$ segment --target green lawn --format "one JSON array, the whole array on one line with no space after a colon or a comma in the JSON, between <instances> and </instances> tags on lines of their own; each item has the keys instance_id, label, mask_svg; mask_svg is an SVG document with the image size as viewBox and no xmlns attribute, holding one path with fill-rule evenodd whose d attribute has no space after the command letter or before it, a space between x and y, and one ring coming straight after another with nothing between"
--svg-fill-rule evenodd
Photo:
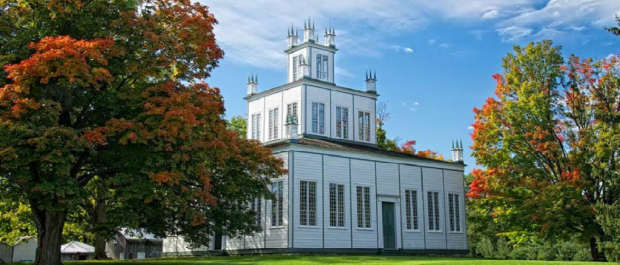
<instances>
[{"instance_id":1,"label":"green lawn","mask_svg":"<svg viewBox=\"0 0 620 265\"><path fill-rule=\"evenodd\" d=\"M72 264L91 265L95 264L110 265L123 265L127 264L138 265L220 265L228 264L233 265L247 265L251 264L268 265L272 265L294 264L294 265L337 264L343 265L350 264L359 264L368 265L379 264L383 265L387 264L408 265L437 264L471 265L500 264L514 265L545 264L564 264L569 265L602 264L591 262L562 262L540 261L514 261L492 260L465 258L425 257L401 256L363 256L335 255L331 256L327 255L293 255L289 256L283 255L267 255L265 256L247 256L225 257L198 258L176 259L168 259L144 261L111 261L99 262L95 261L87 262L68 262L64 264Z\"/></svg>"}]
</instances>

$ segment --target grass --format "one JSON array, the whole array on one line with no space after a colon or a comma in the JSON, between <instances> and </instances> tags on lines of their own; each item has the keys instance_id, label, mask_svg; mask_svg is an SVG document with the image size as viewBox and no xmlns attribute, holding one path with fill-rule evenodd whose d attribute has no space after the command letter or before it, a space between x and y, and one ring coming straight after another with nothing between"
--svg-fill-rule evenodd
<instances>
[{"instance_id":1,"label":"grass","mask_svg":"<svg viewBox=\"0 0 620 265\"><path fill-rule=\"evenodd\" d=\"M282 265L286 264L303 265L333 264L346 265L350 264L377 265L386 265L390 264L399 265L447 264L454 265L488 265L495 264L518 265L550 264L559 265L593 265L602 263L588 262L535 261L501 260L495 260L468 258L434 257L404 256L340 255L267 255L263 256L245 256L223 257L195 258L185 258L135 261L99 261L77 262L67 262L64 264L96 265L94 264L109 265L225 265L247 265L251 264L268 265Z\"/></svg>"}]
</instances>

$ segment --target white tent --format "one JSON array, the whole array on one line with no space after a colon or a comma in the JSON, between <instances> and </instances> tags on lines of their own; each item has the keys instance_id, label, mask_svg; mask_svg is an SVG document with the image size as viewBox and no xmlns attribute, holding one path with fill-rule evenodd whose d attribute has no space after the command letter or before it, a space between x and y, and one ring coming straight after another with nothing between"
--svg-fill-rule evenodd
<instances>
[{"instance_id":1,"label":"white tent","mask_svg":"<svg viewBox=\"0 0 620 265\"><path fill-rule=\"evenodd\" d=\"M80 242L76 241L72 241L68 243L61 246L61 254L63 260L81 260L90 259L94 255L95 249L93 246Z\"/></svg>"}]
</instances>

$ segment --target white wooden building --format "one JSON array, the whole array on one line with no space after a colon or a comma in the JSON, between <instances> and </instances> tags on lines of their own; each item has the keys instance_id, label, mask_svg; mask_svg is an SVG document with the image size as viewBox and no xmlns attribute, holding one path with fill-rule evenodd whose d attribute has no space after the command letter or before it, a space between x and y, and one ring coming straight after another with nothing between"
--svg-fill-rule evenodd
<instances>
[{"instance_id":1,"label":"white wooden building","mask_svg":"<svg viewBox=\"0 0 620 265\"><path fill-rule=\"evenodd\" d=\"M272 149L274 154L284 160L289 173L271 181L276 200L257 199L250 205L260 216L257 221L263 228L262 232L238 238L226 238L224 248L227 253L340 252L377 252L385 250L416 253L467 253L464 193L464 170L462 144L453 148L453 162L440 161L378 149L376 141L376 104L377 100L376 73L367 74L365 89L361 90L339 86L335 84L334 58L337 51L335 43L335 31L331 28L325 30L324 43L320 44L315 36L313 21L304 22L303 41L299 40L298 33L290 28L288 36L288 82L283 85L258 92L258 79L253 76L249 78L246 98L248 110L248 138L259 140Z\"/></svg>"}]
</instances>

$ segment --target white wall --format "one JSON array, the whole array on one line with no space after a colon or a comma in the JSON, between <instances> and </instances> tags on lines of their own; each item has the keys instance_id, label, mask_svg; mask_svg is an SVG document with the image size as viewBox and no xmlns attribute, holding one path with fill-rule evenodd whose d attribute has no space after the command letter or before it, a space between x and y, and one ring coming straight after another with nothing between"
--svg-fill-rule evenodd
<instances>
[{"instance_id":1,"label":"white wall","mask_svg":"<svg viewBox=\"0 0 620 265\"><path fill-rule=\"evenodd\" d=\"M279 92L264 96L248 102L248 107L247 138L252 139L252 115L260 113L261 115L261 128L260 142L269 142L269 110L276 108L279 108L278 127L278 132L277 139L281 139L285 137L286 111L286 107L287 103L298 102L298 114L302 120L303 118L302 112L301 91L301 87L297 86Z\"/></svg>"},{"instance_id":2,"label":"white wall","mask_svg":"<svg viewBox=\"0 0 620 265\"><path fill-rule=\"evenodd\" d=\"M295 153L294 163L294 194L293 198L294 202L293 245L294 248L323 248L323 209L322 207L323 195L321 187L322 185L322 156L314 154ZM300 217L300 181L315 181L317 184L316 226L301 226Z\"/></svg>"},{"instance_id":3,"label":"white wall","mask_svg":"<svg viewBox=\"0 0 620 265\"><path fill-rule=\"evenodd\" d=\"M331 136L333 138L349 140L353 140L354 129L354 125L353 120L354 120L355 112L353 109L353 94L348 94L341 92L332 90L331 93L331 121L334 121L330 123L332 133ZM348 108L348 138L341 138L337 137L336 128L336 107L338 106Z\"/></svg>"},{"instance_id":4,"label":"white wall","mask_svg":"<svg viewBox=\"0 0 620 265\"><path fill-rule=\"evenodd\" d=\"M353 224L351 221L351 191L349 183L350 172L349 171L349 159L328 156L324 161L324 183L323 188L325 192L325 220L324 224L325 228L325 248L351 248L351 229ZM330 196L329 192L331 183L344 185L344 227L330 227Z\"/></svg>"},{"instance_id":5,"label":"white wall","mask_svg":"<svg viewBox=\"0 0 620 265\"><path fill-rule=\"evenodd\" d=\"M355 113L354 111L355 140L361 142L376 144L376 118L375 120L376 114L376 99L366 97L358 96L354 96ZM358 115L359 111L368 112L370 113L370 142L365 141L365 139L359 139L359 133L360 127Z\"/></svg>"},{"instance_id":6,"label":"white wall","mask_svg":"<svg viewBox=\"0 0 620 265\"><path fill-rule=\"evenodd\" d=\"M377 212L376 195L375 163L370 161L351 159L352 197L353 233L353 248L378 248ZM357 225L357 202L356 204L357 196L357 186L370 186L371 200L371 228L358 228Z\"/></svg>"},{"instance_id":7,"label":"white wall","mask_svg":"<svg viewBox=\"0 0 620 265\"><path fill-rule=\"evenodd\" d=\"M451 171L444 171L445 193L445 202L444 207L449 210L448 193L459 194L459 201L460 215L459 213L460 232L450 231L449 220L449 211L446 211L446 221L448 234L447 235L447 245L448 249L466 249L467 247L465 214L464 187L464 180L461 172Z\"/></svg>"},{"instance_id":8,"label":"white wall","mask_svg":"<svg viewBox=\"0 0 620 265\"><path fill-rule=\"evenodd\" d=\"M211 241L210 242L209 247L203 246L196 248L191 248L189 244L185 241L184 237L180 236L173 236L169 237L165 237L163 240L163 253L179 253L186 252L201 251L205 251L214 250L214 237L212 236L209 237Z\"/></svg>"},{"instance_id":9,"label":"white wall","mask_svg":"<svg viewBox=\"0 0 620 265\"><path fill-rule=\"evenodd\" d=\"M421 168L416 166L400 165L401 193L401 212L402 214L401 223L403 238L403 248L408 249L425 249L425 235L424 237L426 215L423 206L421 172ZM418 230L413 230L413 223L411 230L407 230L406 208L405 195L405 190L413 190L417 191L418 221Z\"/></svg>"},{"instance_id":10,"label":"white wall","mask_svg":"<svg viewBox=\"0 0 620 265\"><path fill-rule=\"evenodd\" d=\"M13 262L28 261L34 261L36 256L36 252L37 244L36 240L33 238L31 239L23 242L19 244L14 246L13 258Z\"/></svg>"},{"instance_id":11,"label":"white wall","mask_svg":"<svg viewBox=\"0 0 620 265\"><path fill-rule=\"evenodd\" d=\"M272 181L283 181L283 222L282 226L274 227L271 225L272 201L268 200L264 205L268 208L264 211L266 214L265 227L265 248L284 248L289 247L288 243L289 211L289 181L288 174L286 174L281 177L276 179L272 179ZM288 169L289 165L288 156L286 153L274 155L280 158L284 161L284 168Z\"/></svg>"},{"instance_id":12,"label":"white wall","mask_svg":"<svg viewBox=\"0 0 620 265\"><path fill-rule=\"evenodd\" d=\"M318 135L328 137L330 136L331 113L330 102L330 90L322 88L308 85L305 95L306 96L305 103L307 103L305 116L305 133L308 134ZM312 133L312 103L314 102L319 103L323 103L325 106L325 129L324 134Z\"/></svg>"},{"instance_id":13,"label":"white wall","mask_svg":"<svg viewBox=\"0 0 620 265\"><path fill-rule=\"evenodd\" d=\"M446 230L445 221L446 219L444 203L444 198L443 181L442 170L431 168L423 168L423 184L424 190L423 194L424 202L424 212L427 213L425 216L426 246L427 249L446 249L446 236L445 232ZM427 199L429 191L439 192L439 197L440 231L428 231L429 224L428 215L428 202Z\"/></svg>"}]
</instances>

